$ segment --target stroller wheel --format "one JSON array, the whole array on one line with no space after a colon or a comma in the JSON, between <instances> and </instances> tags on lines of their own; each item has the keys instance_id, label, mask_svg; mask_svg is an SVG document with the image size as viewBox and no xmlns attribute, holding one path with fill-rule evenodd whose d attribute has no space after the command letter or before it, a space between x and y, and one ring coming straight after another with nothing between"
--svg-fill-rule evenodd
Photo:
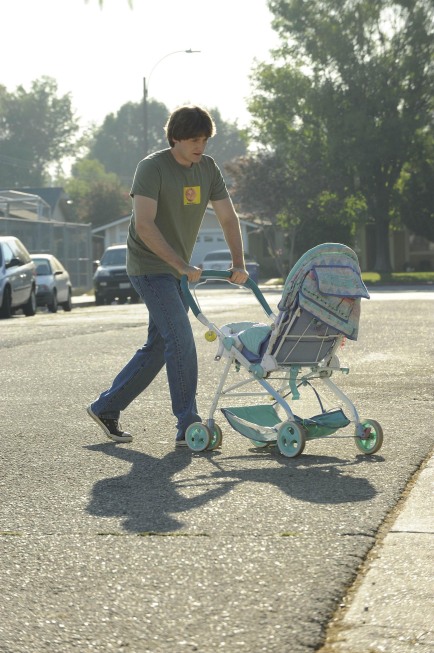
<instances>
[{"instance_id":1,"label":"stroller wheel","mask_svg":"<svg viewBox=\"0 0 434 653\"><path fill-rule=\"evenodd\" d=\"M211 439L211 433L209 428L205 425L201 423L193 423L186 429L185 438L188 445L191 450L199 452L205 450L209 446Z\"/></svg>"},{"instance_id":2,"label":"stroller wheel","mask_svg":"<svg viewBox=\"0 0 434 653\"><path fill-rule=\"evenodd\" d=\"M376 421L372 419L362 419L361 422L364 434L362 437L356 435L355 442L358 449L363 453L369 455L376 453L381 447L383 443L383 431L381 425Z\"/></svg>"},{"instance_id":3,"label":"stroller wheel","mask_svg":"<svg viewBox=\"0 0 434 653\"><path fill-rule=\"evenodd\" d=\"M218 424L214 423L214 427L212 429L208 427L210 431L211 436L210 437L210 442L207 448L208 450L212 450L216 449L220 447L222 443L222 431Z\"/></svg>"},{"instance_id":4,"label":"stroller wheel","mask_svg":"<svg viewBox=\"0 0 434 653\"><path fill-rule=\"evenodd\" d=\"M304 428L296 423L294 422L288 421L281 424L278 430L277 445L281 454L287 457L295 457L301 454L304 449L306 441L306 436Z\"/></svg>"}]
</instances>

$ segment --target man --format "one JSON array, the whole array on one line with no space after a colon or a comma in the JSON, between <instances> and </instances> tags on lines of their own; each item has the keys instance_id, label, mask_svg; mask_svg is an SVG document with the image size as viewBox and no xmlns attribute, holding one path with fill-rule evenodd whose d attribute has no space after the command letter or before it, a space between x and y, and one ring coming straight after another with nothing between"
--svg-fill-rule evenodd
<instances>
[{"instance_id":1,"label":"man","mask_svg":"<svg viewBox=\"0 0 434 653\"><path fill-rule=\"evenodd\" d=\"M148 339L116 377L109 389L103 392L87 409L89 414L98 424L109 438L117 442L131 442L132 436L120 428L119 415L151 382L166 363L173 412L177 419L176 446L185 446L185 431L190 424L202 420L197 412L196 397L198 371L196 350L190 322L187 313L188 307L180 289L180 276L187 275L189 282L198 282L202 271L189 263L206 207L210 201L221 225L232 256L231 281L240 285L247 281L239 219L233 206L220 171L212 158L204 154L208 139L215 134L215 125L208 111L196 106L182 106L172 113L165 127L170 148L149 155L138 164L130 194L133 199L133 209L127 241L127 270L132 284L147 306L149 313Z\"/></svg>"}]
</instances>

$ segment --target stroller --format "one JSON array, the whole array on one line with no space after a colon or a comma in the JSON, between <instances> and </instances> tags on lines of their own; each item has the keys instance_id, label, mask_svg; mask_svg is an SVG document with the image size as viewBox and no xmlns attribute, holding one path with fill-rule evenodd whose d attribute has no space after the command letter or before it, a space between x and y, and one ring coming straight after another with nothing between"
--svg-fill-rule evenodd
<instances>
[{"instance_id":1,"label":"stroller","mask_svg":"<svg viewBox=\"0 0 434 653\"><path fill-rule=\"evenodd\" d=\"M209 329L205 335L207 341L219 340L215 361L225 360L225 364L206 423L193 423L186 431L186 440L190 449L197 452L217 449L222 444L222 431L213 418L222 398L236 398L236 404L248 397L260 397L262 402L250 406L238 405L219 407L232 428L250 440L257 447L276 445L282 455L293 458L301 454L307 441L330 436L353 423L356 448L364 454L372 455L382 447L383 433L380 424L372 419L360 419L355 406L330 378L334 373L349 373L349 367L341 367L338 354L346 339L357 340L361 299L370 297L362 280L357 255L348 246L336 243L324 243L307 251L294 266L287 277L276 315L271 309L257 285L250 278L244 286L252 291L268 318L267 322L237 322L219 326L209 321L199 308L196 295L196 288L209 280L228 280L231 272L204 270L192 295L186 277L181 278L181 287L196 318ZM310 417L301 417L294 412L289 402L296 402L306 390L312 391L320 409L318 413ZM339 400L340 406L326 410L318 386ZM229 371L238 372L236 382L229 378Z\"/></svg>"}]
</instances>

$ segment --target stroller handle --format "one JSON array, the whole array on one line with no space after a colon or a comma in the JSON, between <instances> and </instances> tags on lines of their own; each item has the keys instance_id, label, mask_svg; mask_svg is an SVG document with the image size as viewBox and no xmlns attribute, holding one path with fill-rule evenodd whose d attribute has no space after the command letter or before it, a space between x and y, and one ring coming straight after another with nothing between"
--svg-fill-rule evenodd
<instances>
[{"instance_id":1,"label":"stroller handle","mask_svg":"<svg viewBox=\"0 0 434 653\"><path fill-rule=\"evenodd\" d=\"M251 290L268 316L272 316L273 312L258 286L250 277L245 284L235 284L237 285L241 285ZM200 309L192 295L189 288L187 275L183 275L181 278L181 289L188 302L189 306L196 318L201 313ZM207 270L203 270L201 276L200 280L205 279L221 279L229 281L232 274L229 270L225 271Z\"/></svg>"}]
</instances>

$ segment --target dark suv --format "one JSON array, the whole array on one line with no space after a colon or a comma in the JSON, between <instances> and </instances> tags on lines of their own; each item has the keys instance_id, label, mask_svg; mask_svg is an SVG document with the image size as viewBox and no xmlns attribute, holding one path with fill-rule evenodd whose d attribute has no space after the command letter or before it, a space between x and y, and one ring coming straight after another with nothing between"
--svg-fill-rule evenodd
<instances>
[{"instance_id":1,"label":"dark suv","mask_svg":"<svg viewBox=\"0 0 434 653\"><path fill-rule=\"evenodd\" d=\"M36 311L36 267L25 247L19 239L11 236L0 236L0 318L10 318L15 310L22 309L26 316L34 316Z\"/></svg>"},{"instance_id":2,"label":"dark suv","mask_svg":"<svg viewBox=\"0 0 434 653\"><path fill-rule=\"evenodd\" d=\"M126 253L127 249L126 245L115 245L107 248L98 264L93 280L95 295L95 301L96 305L101 305L107 303L111 303L116 300L123 302L129 299L131 303L135 303L141 300L132 286L126 271Z\"/></svg>"}]
</instances>

